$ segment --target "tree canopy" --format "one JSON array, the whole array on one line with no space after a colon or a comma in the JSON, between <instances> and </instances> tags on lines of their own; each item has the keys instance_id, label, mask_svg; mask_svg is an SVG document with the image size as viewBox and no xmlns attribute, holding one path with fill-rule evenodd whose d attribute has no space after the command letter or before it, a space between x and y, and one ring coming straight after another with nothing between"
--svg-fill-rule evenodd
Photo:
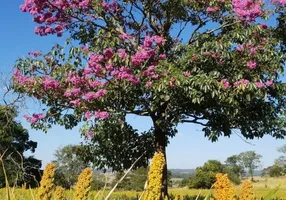
<instances>
[{"instance_id":1,"label":"tree canopy","mask_svg":"<svg viewBox=\"0 0 286 200\"><path fill-rule=\"evenodd\" d=\"M0 105L0 187L5 187L6 182L5 179L5 174L6 173L9 185L20 185L24 183L31 187L35 187L39 185L41 174L40 170L41 166L41 161L36 159L32 156L26 157L22 154L27 151L34 153L37 146L37 143L29 139L29 135L27 130L23 128L23 126L15 120L17 113L15 109L8 106ZM3 168L4 164L5 172L4 174Z\"/></svg>"},{"instance_id":2,"label":"tree canopy","mask_svg":"<svg viewBox=\"0 0 286 200\"><path fill-rule=\"evenodd\" d=\"M86 123L82 129L83 135L88 138L89 150L95 149L98 154L96 158L87 156L101 167L113 167L117 169L124 169L144 152L146 157L138 165L144 165L154 151L165 153L169 138L175 136L177 132L176 126L180 123L201 124L205 135L212 141L216 141L219 136L230 136L233 130L239 130L243 136L250 139L263 137L266 133L277 138L284 138L286 134L285 105L285 85L280 79L285 61L285 34L283 30L285 15L285 0L264 1L260 0L223 0L219 1L189 0L77 0L56 1L50 0L26 0L20 9L33 15L34 22L40 24L35 29L35 33L42 36L53 34L61 36L65 33L70 37L66 46L55 45L49 53L30 52L30 57L19 59L16 63L13 78L15 90L38 99L48 107L44 113L37 113L26 117L33 127L46 130L56 123L71 129L82 121ZM125 120L129 114L149 117L153 123L148 132L140 133ZM277 26L268 23L269 18L280 21Z\"/></svg>"}]
</instances>

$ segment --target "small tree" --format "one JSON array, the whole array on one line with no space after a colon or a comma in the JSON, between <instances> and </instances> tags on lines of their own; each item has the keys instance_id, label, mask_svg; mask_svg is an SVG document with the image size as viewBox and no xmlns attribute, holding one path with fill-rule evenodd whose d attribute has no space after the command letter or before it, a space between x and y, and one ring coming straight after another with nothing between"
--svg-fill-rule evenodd
<instances>
[{"instance_id":1,"label":"small tree","mask_svg":"<svg viewBox=\"0 0 286 200\"><path fill-rule=\"evenodd\" d=\"M251 177L252 181L253 179L254 170L258 168L260 165L262 156L254 151L247 151L239 154L239 158L240 157L244 167L249 170L248 171L248 172Z\"/></svg>"},{"instance_id":2,"label":"small tree","mask_svg":"<svg viewBox=\"0 0 286 200\"><path fill-rule=\"evenodd\" d=\"M269 134L277 138L282 138L286 135L285 126L285 86L279 78L282 72L285 59L284 49L285 45L283 23L279 23L277 28L260 23L255 19L260 18L267 20L271 15L283 22L285 0L272 0L273 6L268 6L268 1L257 0L253 1L233 0L218 1L186 0L77 0L56 1L48 0L26 0L20 10L32 14L36 23L40 24L34 31L41 36L52 34L62 35L65 30L71 35L69 41L75 41L76 46L69 45L65 51L60 45L56 45L49 53L30 52L31 57L17 61L13 78L15 91L40 99L47 107L46 112L27 117L33 127L46 130L54 124L59 124L71 129L82 121L87 122L81 132L88 138L87 158L100 168L111 167L117 170L127 169L140 155L144 154L145 158L140 160L135 167L147 166L148 160L155 153L164 153L170 137L176 136L178 123L201 124L206 137L215 142L219 136L230 136L233 129L239 129L244 137L251 139ZM152 126L147 132L139 133L126 120L128 115L146 116L152 120ZM163 164L162 192L167 196L167 165Z\"/></svg>"},{"instance_id":3,"label":"small tree","mask_svg":"<svg viewBox=\"0 0 286 200\"><path fill-rule=\"evenodd\" d=\"M195 175L191 177L189 187L192 188L200 188L209 189L215 183L216 179L216 174L225 172L225 168L223 164L220 162L216 160L210 160L207 162L201 167L196 168Z\"/></svg>"}]
</instances>

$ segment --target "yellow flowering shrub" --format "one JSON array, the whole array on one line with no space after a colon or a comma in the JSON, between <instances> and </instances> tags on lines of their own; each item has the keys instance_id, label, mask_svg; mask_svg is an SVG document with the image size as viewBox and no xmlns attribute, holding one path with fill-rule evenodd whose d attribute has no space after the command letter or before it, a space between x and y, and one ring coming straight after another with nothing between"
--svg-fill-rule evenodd
<instances>
[{"instance_id":1,"label":"yellow flowering shrub","mask_svg":"<svg viewBox=\"0 0 286 200\"><path fill-rule=\"evenodd\" d=\"M228 178L227 174L223 174L219 173L216 176L216 181L213 186L215 190L215 200L234 200L235 198L235 189L233 185L229 179Z\"/></svg>"},{"instance_id":2,"label":"yellow flowering shrub","mask_svg":"<svg viewBox=\"0 0 286 200\"><path fill-rule=\"evenodd\" d=\"M55 164L48 163L43 173L43 175L40 183L40 187L37 193L36 199L39 200L49 200L51 199L54 185L53 185L55 169Z\"/></svg>"},{"instance_id":3,"label":"yellow flowering shrub","mask_svg":"<svg viewBox=\"0 0 286 200\"><path fill-rule=\"evenodd\" d=\"M92 174L93 174L90 168L85 168L87 169L84 169L80 175L79 175L77 183L75 187L75 191L74 200L87 200L91 187L92 178Z\"/></svg>"},{"instance_id":4,"label":"yellow flowering shrub","mask_svg":"<svg viewBox=\"0 0 286 200\"><path fill-rule=\"evenodd\" d=\"M57 186L54 193L54 200L65 200L64 193L64 188L60 187L62 186Z\"/></svg>"},{"instance_id":5,"label":"yellow flowering shrub","mask_svg":"<svg viewBox=\"0 0 286 200\"><path fill-rule=\"evenodd\" d=\"M241 191L239 196L239 200L255 200L255 198L253 186L251 180L247 180L242 183Z\"/></svg>"},{"instance_id":6,"label":"yellow flowering shrub","mask_svg":"<svg viewBox=\"0 0 286 200\"><path fill-rule=\"evenodd\" d=\"M144 196L144 200L160 200L161 195L161 191L163 174L163 169L165 164L165 160L164 155L162 152L156 152L153 157L152 160L148 174L148 182L145 195Z\"/></svg>"}]
</instances>

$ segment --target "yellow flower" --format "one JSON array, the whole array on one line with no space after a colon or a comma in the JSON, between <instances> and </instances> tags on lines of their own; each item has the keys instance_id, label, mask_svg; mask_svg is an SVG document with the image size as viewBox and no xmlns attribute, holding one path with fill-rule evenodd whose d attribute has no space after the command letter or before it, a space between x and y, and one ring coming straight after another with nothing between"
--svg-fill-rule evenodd
<instances>
[{"instance_id":1,"label":"yellow flower","mask_svg":"<svg viewBox=\"0 0 286 200\"><path fill-rule=\"evenodd\" d=\"M65 200L64 194L64 190L61 186L57 186L55 190L54 197L55 200Z\"/></svg>"},{"instance_id":2,"label":"yellow flower","mask_svg":"<svg viewBox=\"0 0 286 200\"><path fill-rule=\"evenodd\" d=\"M144 200L160 200L161 196L162 181L163 175L163 170L166 163L165 162L164 154L161 152L156 152L153 157L152 160L148 174L148 184L146 190L145 197L144 195Z\"/></svg>"},{"instance_id":3,"label":"yellow flower","mask_svg":"<svg viewBox=\"0 0 286 200\"><path fill-rule=\"evenodd\" d=\"M227 174L222 174L220 173L216 175L216 181L214 185L213 186L215 190L215 199L218 200L234 200L235 198L235 189L233 185L229 179L228 178Z\"/></svg>"},{"instance_id":4,"label":"yellow flower","mask_svg":"<svg viewBox=\"0 0 286 200\"><path fill-rule=\"evenodd\" d=\"M239 198L241 200L255 200L255 197L253 187L251 180L247 180L243 182L242 185L242 186Z\"/></svg>"},{"instance_id":5,"label":"yellow flower","mask_svg":"<svg viewBox=\"0 0 286 200\"><path fill-rule=\"evenodd\" d=\"M75 187L75 195L74 200L87 200L88 198L89 192L91 188L92 176L92 172L90 168L87 168L82 171L83 172L79 175L78 180L78 181Z\"/></svg>"},{"instance_id":6,"label":"yellow flower","mask_svg":"<svg viewBox=\"0 0 286 200\"><path fill-rule=\"evenodd\" d=\"M50 164L49 162L46 167L43 174L40 184L40 187L37 194L37 199L40 200L50 200L52 196L53 185L55 169L55 164Z\"/></svg>"}]
</instances>

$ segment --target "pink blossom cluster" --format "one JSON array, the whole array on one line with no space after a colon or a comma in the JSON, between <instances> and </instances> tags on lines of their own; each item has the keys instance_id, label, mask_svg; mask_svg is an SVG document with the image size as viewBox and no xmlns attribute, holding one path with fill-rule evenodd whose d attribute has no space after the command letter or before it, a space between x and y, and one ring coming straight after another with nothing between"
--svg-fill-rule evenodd
<instances>
[{"instance_id":1,"label":"pink blossom cluster","mask_svg":"<svg viewBox=\"0 0 286 200\"><path fill-rule=\"evenodd\" d=\"M101 97L105 96L107 94L107 90L105 89L100 89L96 92L86 92L88 93L84 94L84 98L86 101L90 101L98 99Z\"/></svg>"},{"instance_id":2,"label":"pink blossom cluster","mask_svg":"<svg viewBox=\"0 0 286 200\"><path fill-rule=\"evenodd\" d=\"M223 85L224 89L226 89L230 87L230 84L228 80L227 79L223 79L222 81L221 79L221 84Z\"/></svg>"},{"instance_id":3,"label":"pink blossom cluster","mask_svg":"<svg viewBox=\"0 0 286 200\"><path fill-rule=\"evenodd\" d=\"M248 85L250 83L249 80L243 79L240 80L235 82L234 85L236 87L242 85Z\"/></svg>"},{"instance_id":4,"label":"pink blossom cluster","mask_svg":"<svg viewBox=\"0 0 286 200\"><path fill-rule=\"evenodd\" d=\"M32 51L27 53L32 56L37 57L43 54L39 51Z\"/></svg>"},{"instance_id":5,"label":"pink blossom cluster","mask_svg":"<svg viewBox=\"0 0 286 200\"><path fill-rule=\"evenodd\" d=\"M262 7L262 1L260 0L232 0L233 10L236 15L242 20L251 21L255 21L255 19L263 14Z\"/></svg>"},{"instance_id":6,"label":"pink blossom cluster","mask_svg":"<svg viewBox=\"0 0 286 200\"><path fill-rule=\"evenodd\" d=\"M22 75L21 71L20 70L16 70L13 74L13 78L16 83L20 85L26 85L26 86L34 83L36 81L33 78Z\"/></svg>"},{"instance_id":7,"label":"pink blossom cluster","mask_svg":"<svg viewBox=\"0 0 286 200\"><path fill-rule=\"evenodd\" d=\"M54 90L60 87L60 83L56 80L55 80L50 77L43 77L43 86L45 90Z\"/></svg>"},{"instance_id":8,"label":"pink blossom cluster","mask_svg":"<svg viewBox=\"0 0 286 200\"><path fill-rule=\"evenodd\" d=\"M115 69L115 70L111 72L111 75L115 77L115 78L120 80L120 79L129 81L129 82L133 84L137 84L140 83L140 79L136 76L135 76L130 68L126 67L120 67L119 69Z\"/></svg>"},{"instance_id":9,"label":"pink blossom cluster","mask_svg":"<svg viewBox=\"0 0 286 200\"><path fill-rule=\"evenodd\" d=\"M122 10L121 6L120 5L117 1L114 0L109 3L105 1L103 1L101 5L102 5L102 6L107 12L115 14L121 12Z\"/></svg>"},{"instance_id":10,"label":"pink blossom cluster","mask_svg":"<svg viewBox=\"0 0 286 200\"><path fill-rule=\"evenodd\" d=\"M220 11L220 8L216 6L214 7L207 7L206 12L210 14Z\"/></svg>"},{"instance_id":11,"label":"pink blossom cluster","mask_svg":"<svg viewBox=\"0 0 286 200\"><path fill-rule=\"evenodd\" d=\"M159 77L159 75L155 73L154 69L155 71L155 67L156 66L152 65L148 67L147 70L143 71L142 74L144 77L151 77L153 79L158 79Z\"/></svg>"},{"instance_id":12,"label":"pink blossom cluster","mask_svg":"<svg viewBox=\"0 0 286 200\"><path fill-rule=\"evenodd\" d=\"M105 111L94 111L96 112L91 111L87 111L84 113L84 117L87 119L91 119L94 115L96 118L103 119L103 120L109 118L109 113Z\"/></svg>"},{"instance_id":13,"label":"pink blossom cluster","mask_svg":"<svg viewBox=\"0 0 286 200\"><path fill-rule=\"evenodd\" d=\"M40 120L44 119L45 117L45 115L41 113L37 114L35 113L31 116L24 115L24 117L27 121L31 123L35 123L39 121Z\"/></svg>"},{"instance_id":14,"label":"pink blossom cluster","mask_svg":"<svg viewBox=\"0 0 286 200\"><path fill-rule=\"evenodd\" d=\"M253 60L247 62L247 67L250 69L255 69L257 67L257 63Z\"/></svg>"},{"instance_id":15,"label":"pink blossom cluster","mask_svg":"<svg viewBox=\"0 0 286 200\"><path fill-rule=\"evenodd\" d=\"M95 113L95 117L99 118L100 119L104 120L109 118L109 113L105 111L96 111Z\"/></svg>"},{"instance_id":16,"label":"pink blossom cluster","mask_svg":"<svg viewBox=\"0 0 286 200\"><path fill-rule=\"evenodd\" d=\"M74 96L75 97L79 97L82 93L81 88L72 88L68 90L64 93L65 98L66 97L70 97Z\"/></svg>"},{"instance_id":17,"label":"pink blossom cluster","mask_svg":"<svg viewBox=\"0 0 286 200\"><path fill-rule=\"evenodd\" d=\"M42 36L50 34L56 34L61 37L64 29L72 20L65 12L65 10L70 9L83 9L87 8L91 1L92 0L51 0L53 1L47 0L25 0L23 5L20 6L21 11L25 12L29 12L30 14L34 15L34 21L39 24L46 24L35 28L35 33ZM55 26L52 25L55 24Z\"/></svg>"}]
</instances>

